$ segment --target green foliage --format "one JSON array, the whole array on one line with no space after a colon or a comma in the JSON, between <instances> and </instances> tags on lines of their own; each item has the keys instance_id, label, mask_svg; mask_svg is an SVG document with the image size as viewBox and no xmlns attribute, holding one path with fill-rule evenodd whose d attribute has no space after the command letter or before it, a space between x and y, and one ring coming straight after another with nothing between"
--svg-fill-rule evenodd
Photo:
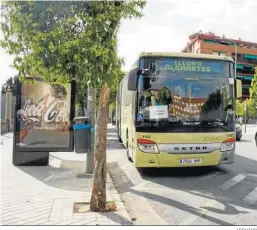
<instances>
[{"instance_id":1,"label":"green foliage","mask_svg":"<svg viewBox=\"0 0 257 230\"><path fill-rule=\"evenodd\" d=\"M256 105L252 99L248 100L247 101L247 116L256 116L257 114L257 110Z\"/></svg>"},{"instance_id":2,"label":"green foliage","mask_svg":"<svg viewBox=\"0 0 257 230\"><path fill-rule=\"evenodd\" d=\"M244 106L243 102L239 101L241 100L236 100L236 115L239 116L243 116L244 114Z\"/></svg>"},{"instance_id":3,"label":"green foliage","mask_svg":"<svg viewBox=\"0 0 257 230\"><path fill-rule=\"evenodd\" d=\"M117 34L121 19L143 16L140 11L145 5L146 1L132 0L130 1L31 1L3 2L1 6L1 15L2 21L1 26L4 36L1 42L1 46L7 50L10 54L15 55L14 67L19 71L19 75L23 80L32 75L41 76L46 82L66 83L72 80L76 80L78 87L77 100L80 102L85 101L86 93L86 89L88 85L97 88L102 88L106 82L109 87L114 86L121 73L120 69L122 61L117 55Z\"/></svg>"},{"instance_id":4,"label":"green foliage","mask_svg":"<svg viewBox=\"0 0 257 230\"><path fill-rule=\"evenodd\" d=\"M7 90L9 89L15 97L16 93L16 87L18 79L18 76L14 76L16 77L12 77L8 78L6 82L2 85L1 90L1 94L6 94Z\"/></svg>"},{"instance_id":5,"label":"green foliage","mask_svg":"<svg viewBox=\"0 0 257 230\"><path fill-rule=\"evenodd\" d=\"M111 91L110 96L109 103L115 105L116 107L116 96L119 84L122 79L125 75L125 72L121 71L120 70L118 74L117 75L117 76L114 81L111 87Z\"/></svg>"},{"instance_id":6,"label":"green foliage","mask_svg":"<svg viewBox=\"0 0 257 230\"><path fill-rule=\"evenodd\" d=\"M254 118L257 114L257 68L255 68L255 74L251 84L250 91L250 98L251 99L247 100L247 116L254 116ZM236 107L236 115L243 116L244 114L244 102L237 101Z\"/></svg>"},{"instance_id":7,"label":"green foliage","mask_svg":"<svg viewBox=\"0 0 257 230\"><path fill-rule=\"evenodd\" d=\"M252 102L252 106L255 108L257 107L257 66L255 69L255 74L251 84L250 91L250 97Z\"/></svg>"},{"instance_id":8,"label":"green foliage","mask_svg":"<svg viewBox=\"0 0 257 230\"><path fill-rule=\"evenodd\" d=\"M257 114L257 110L255 106L254 101L250 99L250 100L248 99L246 100L247 104L247 108L246 113L247 117L252 116L256 116ZM244 108L245 103L246 102L237 100L236 103L236 115L239 116L244 116L245 113Z\"/></svg>"}]
</instances>

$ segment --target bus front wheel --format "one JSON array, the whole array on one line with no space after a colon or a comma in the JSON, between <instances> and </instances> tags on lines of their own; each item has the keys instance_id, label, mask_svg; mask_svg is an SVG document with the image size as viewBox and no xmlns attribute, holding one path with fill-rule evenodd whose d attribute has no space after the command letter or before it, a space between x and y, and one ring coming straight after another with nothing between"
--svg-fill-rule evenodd
<instances>
[{"instance_id":1,"label":"bus front wheel","mask_svg":"<svg viewBox=\"0 0 257 230\"><path fill-rule=\"evenodd\" d=\"M129 150L129 143L128 145L129 141L128 133L127 132L126 139L126 151L127 157L130 162L133 162L132 158L130 157Z\"/></svg>"}]
</instances>

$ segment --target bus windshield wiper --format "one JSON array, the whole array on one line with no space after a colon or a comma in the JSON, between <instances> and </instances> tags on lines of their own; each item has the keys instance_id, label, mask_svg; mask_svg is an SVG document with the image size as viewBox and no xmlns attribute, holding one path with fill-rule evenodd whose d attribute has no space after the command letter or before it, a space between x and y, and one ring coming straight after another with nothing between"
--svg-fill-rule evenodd
<instances>
[{"instance_id":1,"label":"bus windshield wiper","mask_svg":"<svg viewBox=\"0 0 257 230\"><path fill-rule=\"evenodd\" d=\"M141 123L140 121L139 124L144 126L145 125L149 125L153 126L160 125L164 125L173 123L176 124L180 122L178 121L172 121L168 119L153 119L145 118L143 122Z\"/></svg>"},{"instance_id":2,"label":"bus windshield wiper","mask_svg":"<svg viewBox=\"0 0 257 230\"><path fill-rule=\"evenodd\" d=\"M182 124L185 125L198 125L202 123L200 121L190 120L182 120Z\"/></svg>"},{"instance_id":3,"label":"bus windshield wiper","mask_svg":"<svg viewBox=\"0 0 257 230\"><path fill-rule=\"evenodd\" d=\"M225 125L225 121L221 121L221 120L216 119L214 120L204 121L204 124L202 121L202 124L212 125L223 129L227 131L232 131L230 129L224 126ZM223 123L223 125L222 125L218 123Z\"/></svg>"}]
</instances>

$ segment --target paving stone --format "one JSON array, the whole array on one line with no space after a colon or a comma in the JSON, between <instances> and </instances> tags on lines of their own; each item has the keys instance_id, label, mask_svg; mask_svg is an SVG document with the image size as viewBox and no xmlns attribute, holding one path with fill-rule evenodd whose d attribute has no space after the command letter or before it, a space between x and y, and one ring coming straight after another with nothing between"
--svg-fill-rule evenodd
<instances>
[{"instance_id":1,"label":"paving stone","mask_svg":"<svg viewBox=\"0 0 257 230\"><path fill-rule=\"evenodd\" d=\"M107 216L109 215L102 216L97 219L97 214L93 213L73 214L73 206L74 202L89 202L91 197L92 183L92 178L77 178L75 174L73 175L70 170L51 167L50 166L42 167L34 166L36 167L27 166L17 167L12 164L12 138L4 140L4 145L1 146L1 203L1 220L2 224L11 225L21 224L28 225L85 225L96 225L99 221L99 225L106 225L112 223L121 224L121 220L114 221ZM118 200L119 196L108 174L107 179L107 200ZM121 212L121 216L124 208L122 204L117 206Z\"/></svg>"},{"instance_id":2,"label":"paving stone","mask_svg":"<svg viewBox=\"0 0 257 230\"><path fill-rule=\"evenodd\" d=\"M7 225L15 225L22 220L19 219L14 217L13 218L6 220L1 220L1 225L4 225L2 226Z\"/></svg>"},{"instance_id":3,"label":"paving stone","mask_svg":"<svg viewBox=\"0 0 257 230\"><path fill-rule=\"evenodd\" d=\"M46 219L42 219L27 223L26 225L42 225L48 222L48 218L44 218Z\"/></svg>"},{"instance_id":4,"label":"paving stone","mask_svg":"<svg viewBox=\"0 0 257 230\"><path fill-rule=\"evenodd\" d=\"M36 216L31 218L27 218L21 221L23 221L23 224L27 225L28 224L33 222L42 221L42 220L46 222L47 220L48 222L48 217L49 215L47 214L43 214L45 215Z\"/></svg>"}]
</instances>

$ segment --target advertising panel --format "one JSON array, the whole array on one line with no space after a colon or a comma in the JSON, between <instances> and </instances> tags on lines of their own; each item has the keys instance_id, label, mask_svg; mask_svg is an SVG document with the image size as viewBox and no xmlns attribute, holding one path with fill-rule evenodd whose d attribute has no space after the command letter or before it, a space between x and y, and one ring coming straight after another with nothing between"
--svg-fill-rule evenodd
<instances>
[{"instance_id":1,"label":"advertising panel","mask_svg":"<svg viewBox=\"0 0 257 230\"><path fill-rule=\"evenodd\" d=\"M73 91L73 84L70 83L63 85L39 81L35 81L32 83L27 83L25 82L19 83L18 89L19 87L16 105L16 114L14 146L19 151L42 151L71 151L73 144L72 121L74 117L75 103L73 99L74 92Z\"/></svg>"}]
</instances>

